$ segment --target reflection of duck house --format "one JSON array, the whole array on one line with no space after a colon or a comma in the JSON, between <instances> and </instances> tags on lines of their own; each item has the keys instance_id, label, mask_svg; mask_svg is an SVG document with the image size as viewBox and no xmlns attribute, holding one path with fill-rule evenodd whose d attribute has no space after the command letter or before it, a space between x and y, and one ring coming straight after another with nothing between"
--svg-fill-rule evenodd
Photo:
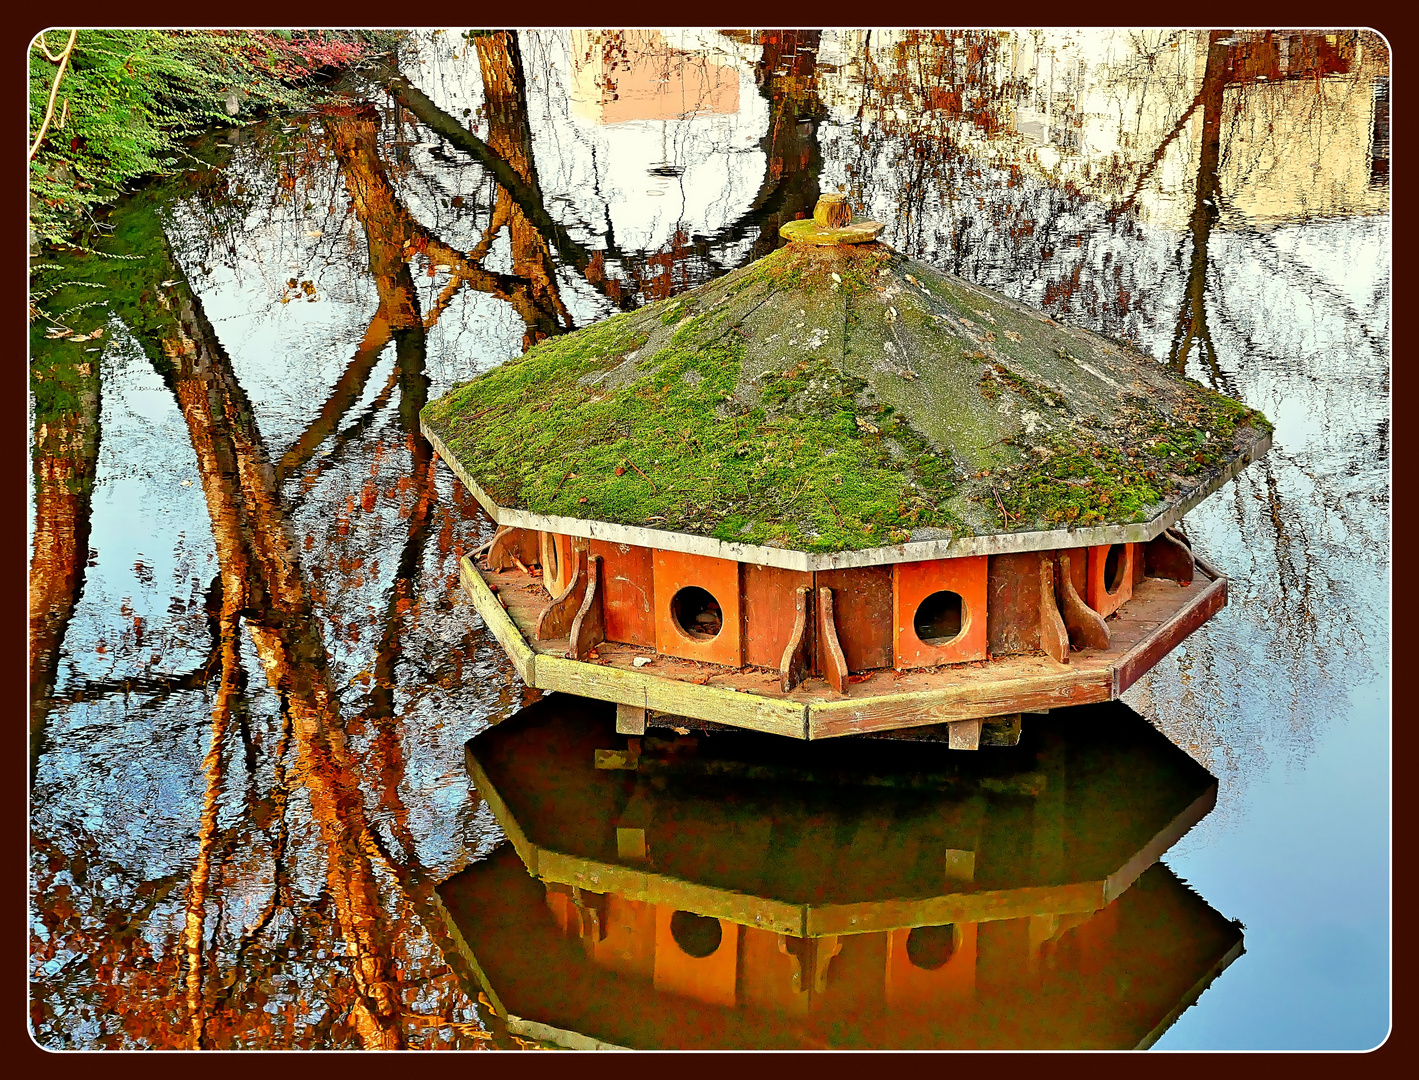
<instances>
[{"instance_id":1,"label":"reflection of duck house","mask_svg":"<svg viewBox=\"0 0 1419 1080\"><path fill-rule=\"evenodd\" d=\"M467 744L470 775L512 843L439 888L460 951L473 958L482 990L513 1032L572 1046L795 1047L1137 1046L1150 1044L1241 950L1240 932L1154 862L1215 803L1215 780L1136 714L1120 706L1101 707L1065 724L1045 720L1026 734L1009 763L884 740L859 751L831 743L788 754L755 735L717 732L697 739L619 738L605 707L560 697L540 702Z\"/></svg>"},{"instance_id":2,"label":"reflection of duck house","mask_svg":"<svg viewBox=\"0 0 1419 1080\"><path fill-rule=\"evenodd\" d=\"M522 359L463 384L424 411L423 428L437 450L500 525L481 566L463 559L462 583L527 684L617 702L623 732L643 732L648 712L728 724L806 739L946 723L953 746L975 748L984 720L1013 731L1020 713L1113 699L1226 603L1226 579L1196 555L1176 527L1181 516L1270 446L1266 419L1107 341L896 254L875 241L875 223L847 224L842 197L824 197L815 220L785 225L789 247L697 290L537 346ZM642 399L663 403L647 416L632 411Z\"/></svg>"}]
</instances>

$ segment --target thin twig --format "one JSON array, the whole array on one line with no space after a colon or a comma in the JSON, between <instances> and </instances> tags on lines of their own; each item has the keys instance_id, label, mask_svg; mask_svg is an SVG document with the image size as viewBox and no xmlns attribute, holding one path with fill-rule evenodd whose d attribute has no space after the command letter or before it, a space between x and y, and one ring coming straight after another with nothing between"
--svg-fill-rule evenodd
<instances>
[{"instance_id":1,"label":"thin twig","mask_svg":"<svg viewBox=\"0 0 1419 1080\"><path fill-rule=\"evenodd\" d=\"M1007 525L1013 518L1005 509L998 493L992 484L991 491L995 498L998 507L1002 515L1003 520Z\"/></svg>"},{"instance_id":2,"label":"thin twig","mask_svg":"<svg viewBox=\"0 0 1419 1080\"><path fill-rule=\"evenodd\" d=\"M574 463L572 470L565 474L554 490L552 497L555 498L565 483L567 479L570 479L575 473L576 464Z\"/></svg>"},{"instance_id":3,"label":"thin twig","mask_svg":"<svg viewBox=\"0 0 1419 1080\"><path fill-rule=\"evenodd\" d=\"M653 493L658 493L658 490L653 480L632 460L628 458L627 460L631 466L633 468L645 478L652 486Z\"/></svg>"}]
</instances>

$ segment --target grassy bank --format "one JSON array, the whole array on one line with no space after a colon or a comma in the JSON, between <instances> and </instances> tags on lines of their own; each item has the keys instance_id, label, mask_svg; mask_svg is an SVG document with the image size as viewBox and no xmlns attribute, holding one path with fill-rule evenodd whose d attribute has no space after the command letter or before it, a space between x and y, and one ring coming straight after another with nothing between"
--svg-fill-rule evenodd
<instances>
[{"instance_id":1,"label":"grassy bank","mask_svg":"<svg viewBox=\"0 0 1419 1080\"><path fill-rule=\"evenodd\" d=\"M215 122L245 123L272 109L293 110L312 106L324 76L358 64L391 47L398 38L393 33L364 31L124 30L52 30L36 38L29 49L30 123L29 223L32 245L72 241L97 207L109 202L143 176L163 172L183 162L182 140Z\"/></svg>"}]
</instances>

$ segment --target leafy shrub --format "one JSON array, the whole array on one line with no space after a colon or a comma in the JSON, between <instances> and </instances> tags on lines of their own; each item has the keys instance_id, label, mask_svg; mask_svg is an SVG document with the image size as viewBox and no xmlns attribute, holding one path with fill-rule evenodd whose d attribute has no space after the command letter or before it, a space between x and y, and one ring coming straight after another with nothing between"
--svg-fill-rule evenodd
<instances>
[{"instance_id":1,"label":"leafy shrub","mask_svg":"<svg viewBox=\"0 0 1419 1080\"><path fill-rule=\"evenodd\" d=\"M33 239L54 243L67 239L94 206L111 201L136 178L168 169L182 153L179 141L214 122L253 117L260 109L298 109L313 104L311 77L322 68L347 67L394 42L391 36L342 31L272 32L245 30L171 31L122 29L79 30L74 50L58 91L53 120L30 166L30 227ZM57 68L35 41L30 47L30 139L40 131ZM50 33L47 46L54 55L68 38Z\"/></svg>"}]
</instances>

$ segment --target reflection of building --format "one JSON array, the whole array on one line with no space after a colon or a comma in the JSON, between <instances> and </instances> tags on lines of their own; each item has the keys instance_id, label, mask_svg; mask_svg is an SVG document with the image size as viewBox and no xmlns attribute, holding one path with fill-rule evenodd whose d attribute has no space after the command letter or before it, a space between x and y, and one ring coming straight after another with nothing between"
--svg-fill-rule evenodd
<instances>
[{"instance_id":1,"label":"reflection of building","mask_svg":"<svg viewBox=\"0 0 1419 1080\"><path fill-rule=\"evenodd\" d=\"M1146 219L1175 230L1186 227L1203 142L1201 96L1209 44L1208 31L1144 31L1099 29L977 33L978 40L940 43L923 31L874 32L866 43L862 31L845 31L826 46L840 62L835 73L822 75L822 95L840 118L854 117L862 100L861 77L870 65L887 91L868 96L867 116L906 131L924 125L978 158L999 158L990 143L1005 139L1016 144L1008 156L1036 175L1107 202L1123 201L1143 177L1135 202ZM1230 35L1224 73L1220 228L1238 222L1278 222L1322 215L1381 212L1388 208L1388 51L1381 39L1368 31L1236 31ZM957 54L959 87L919 77L918 69L945 71L952 53Z\"/></svg>"},{"instance_id":2,"label":"reflection of building","mask_svg":"<svg viewBox=\"0 0 1419 1080\"><path fill-rule=\"evenodd\" d=\"M575 113L605 125L631 120L659 120L684 118L705 113L736 113L739 109L739 71L723 61L729 58L721 51L709 51L700 46L689 50L668 44L660 30L573 30L570 35L570 53L572 66L571 97Z\"/></svg>"},{"instance_id":3,"label":"reflection of building","mask_svg":"<svg viewBox=\"0 0 1419 1080\"><path fill-rule=\"evenodd\" d=\"M531 31L553 62L546 68L546 84L528 87L535 108L565 109L565 124L549 124L537 134L539 167L563 173L561 182L579 207L603 208L617 242L625 250L657 251L686 246L692 234L713 234L742 215L763 180L764 158L757 148L767 126L768 106L757 90L746 51L719 33L685 30ZM569 134L579 151L569 154Z\"/></svg>"},{"instance_id":4,"label":"reflection of building","mask_svg":"<svg viewBox=\"0 0 1419 1080\"><path fill-rule=\"evenodd\" d=\"M512 843L440 887L440 895L494 1008L514 1032L574 1046L598 1042L640 1047L1107 1047L1148 1045L1241 951L1241 933L1156 862L1215 802L1215 780L1133 712L1116 705L1040 726L1007 758L961 757L889 740L815 745L813 754L784 755L771 740L729 732L669 740L619 738L603 706L559 696L533 706L468 743L469 772Z\"/></svg>"}]
</instances>

